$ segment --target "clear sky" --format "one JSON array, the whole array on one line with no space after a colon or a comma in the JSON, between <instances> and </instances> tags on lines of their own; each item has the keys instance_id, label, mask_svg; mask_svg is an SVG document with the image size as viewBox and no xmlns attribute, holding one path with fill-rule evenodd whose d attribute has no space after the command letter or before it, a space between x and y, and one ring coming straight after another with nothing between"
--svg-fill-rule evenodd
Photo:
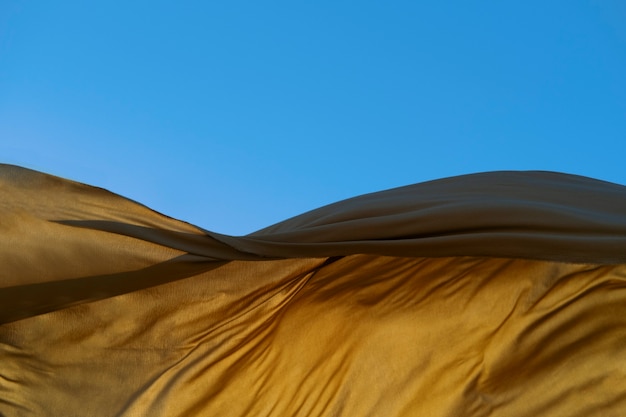
<instances>
[{"instance_id":1,"label":"clear sky","mask_svg":"<svg viewBox=\"0 0 626 417\"><path fill-rule=\"evenodd\" d=\"M366 0L266 1L61 1L1 0L0 5L0 160L107 188L172 216L221 233L244 234L327 203L369 192L454 175L493 170L549 170L573 173L626 184L626 3L622 0L586 1L370 1Z\"/></svg>"}]
</instances>

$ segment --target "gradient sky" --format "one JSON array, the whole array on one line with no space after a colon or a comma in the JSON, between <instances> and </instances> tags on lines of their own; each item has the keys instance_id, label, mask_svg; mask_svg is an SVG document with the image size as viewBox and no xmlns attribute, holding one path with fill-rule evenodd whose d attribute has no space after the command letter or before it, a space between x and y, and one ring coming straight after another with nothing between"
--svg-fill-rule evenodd
<instances>
[{"instance_id":1,"label":"gradient sky","mask_svg":"<svg viewBox=\"0 0 626 417\"><path fill-rule=\"evenodd\" d=\"M241 235L328 203L369 192L449 176L492 170L547 170L568 172L626 184L626 4L623 0L587 1L267 1L0 1L0 160L103 187L145 204L161 212L217 232Z\"/></svg>"}]
</instances>

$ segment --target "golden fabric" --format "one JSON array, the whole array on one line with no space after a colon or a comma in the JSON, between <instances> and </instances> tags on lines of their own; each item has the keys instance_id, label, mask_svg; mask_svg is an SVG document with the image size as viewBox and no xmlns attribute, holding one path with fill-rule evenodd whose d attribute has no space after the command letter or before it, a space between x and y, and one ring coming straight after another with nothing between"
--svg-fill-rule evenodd
<instances>
[{"instance_id":1,"label":"golden fabric","mask_svg":"<svg viewBox=\"0 0 626 417\"><path fill-rule=\"evenodd\" d=\"M313 211L244 237L221 236L166 217L106 191L16 167L0 167L0 416L577 416L625 416L626 410L626 188L585 178L542 172L480 174L431 182L359 197Z\"/></svg>"}]
</instances>

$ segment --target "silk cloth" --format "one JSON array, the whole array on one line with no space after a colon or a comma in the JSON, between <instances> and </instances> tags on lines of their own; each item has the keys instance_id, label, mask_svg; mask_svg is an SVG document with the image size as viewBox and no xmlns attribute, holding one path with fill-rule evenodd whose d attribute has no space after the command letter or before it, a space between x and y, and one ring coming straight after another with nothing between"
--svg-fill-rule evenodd
<instances>
[{"instance_id":1,"label":"silk cloth","mask_svg":"<svg viewBox=\"0 0 626 417\"><path fill-rule=\"evenodd\" d=\"M439 416L626 416L626 187L577 176L545 172L495 172L444 179L362 196L315 210L243 237L216 234L160 214L105 190L10 165L0 165L0 416Z\"/></svg>"}]
</instances>

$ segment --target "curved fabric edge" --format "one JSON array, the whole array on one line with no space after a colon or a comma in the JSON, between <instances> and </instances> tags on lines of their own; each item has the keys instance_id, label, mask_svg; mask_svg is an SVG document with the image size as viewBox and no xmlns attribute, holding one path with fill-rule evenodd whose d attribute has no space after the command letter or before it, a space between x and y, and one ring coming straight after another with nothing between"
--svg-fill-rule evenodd
<instances>
[{"instance_id":1,"label":"curved fabric edge","mask_svg":"<svg viewBox=\"0 0 626 417\"><path fill-rule=\"evenodd\" d=\"M226 240L229 244L247 251L263 251L267 255L297 253L305 250L310 255L339 255L343 251L400 256L478 256L618 264L626 261L626 187L581 176L541 171L502 171L452 177L360 196L320 208L261 230L243 238Z\"/></svg>"},{"instance_id":2,"label":"curved fabric edge","mask_svg":"<svg viewBox=\"0 0 626 417\"><path fill-rule=\"evenodd\" d=\"M249 260L273 258L298 258L344 256L358 253L410 257L485 256L547 260L581 263L617 264L626 262L626 187L575 175L535 171L522 172L508 171L483 173L447 178L360 196L317 209L245 236L236 237L210 232L160 214L132 201L104 190L19 167L2 165L0 171L5 209L18 201L17 194L22 194L20 211L38 211L35 215L58 224L118 234L215 260Z\"/></svg>"}]
</instances>

